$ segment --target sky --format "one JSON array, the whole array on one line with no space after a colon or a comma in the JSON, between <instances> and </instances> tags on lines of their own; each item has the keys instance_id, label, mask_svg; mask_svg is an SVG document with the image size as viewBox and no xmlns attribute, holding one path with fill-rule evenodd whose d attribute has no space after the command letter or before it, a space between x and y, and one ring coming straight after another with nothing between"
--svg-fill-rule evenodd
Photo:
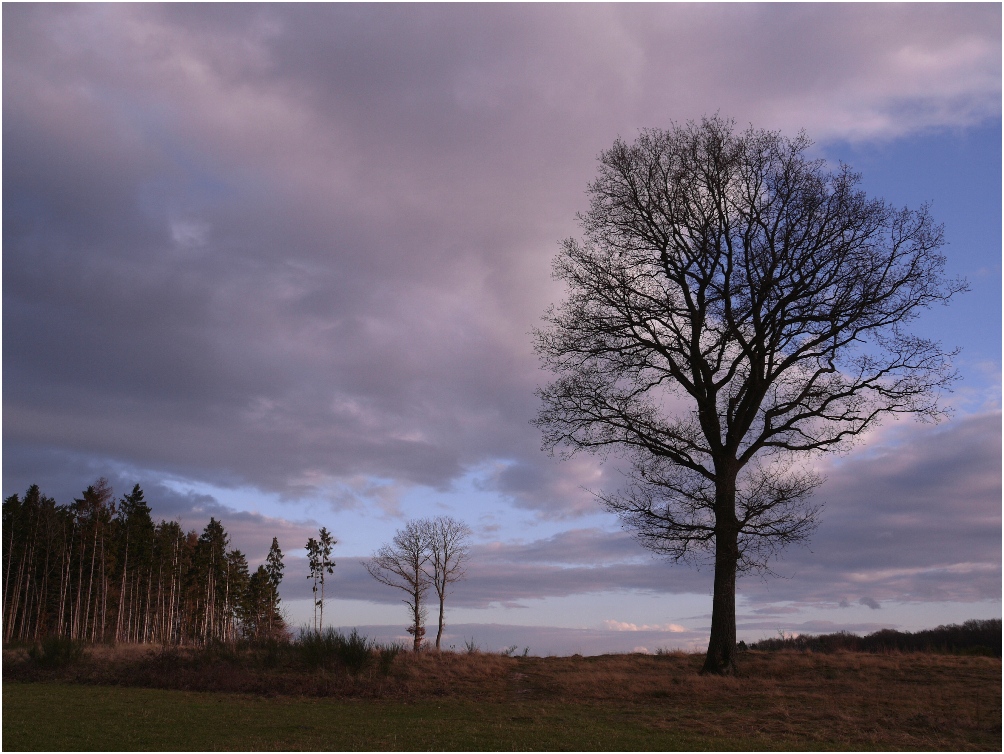
<instances>
[{"instance_id":1,"label":"sky","mask_svg":"<svg viewBox=\"0 0 1004 754\"><path fill-rule=\"evenodd\" d=\"M303 545L323 525L339 539L326 616L383 640L403 640L407 617L399 595L371 580L361 563L410 518L451 514L474 529L469 575L448 599L446 645L525 646L535 655L707 647L713 570L670 564L647 553L595 499L620 484L614 463L583 455L564 462L541 452L535 389L548 381L533 351L530 332L565 292L549 273L561 239L575 236L598 155L618 138L712 114L814 140L813 155L860 170L863 189L898 206L928 205L945 230L948 273L969 280L969 292L919 318L915 331L961 349L950 420L934 425L904 420L885 424L844 455L813 460L827 480L814 497L824 508L812 541L785 552L772 577L739 579L738 631L745 641L786 633L922 628L1001 615L1001 8L998 4L700 5L241 5L5 4L3 10L3 496L35 484L65 504L101 475L122 495L139 482L157 517L200 530L214 515L255 565L276 535L287 557L281 594L291 625L307 623L310 597Z\"/></svg>"}]
</instances>

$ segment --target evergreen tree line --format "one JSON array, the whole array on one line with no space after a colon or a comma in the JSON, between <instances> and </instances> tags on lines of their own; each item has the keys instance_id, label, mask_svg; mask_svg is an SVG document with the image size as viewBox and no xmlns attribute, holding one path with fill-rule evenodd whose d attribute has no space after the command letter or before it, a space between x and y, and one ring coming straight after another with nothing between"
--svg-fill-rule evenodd
<instances>
[{"instance_id":1,"label":"evergreen tree line","mask_svg":"<svg viewBox=\"0 0 1004 754\"><path fill-rule=\"evenodd\" d=\"M259 640L285 632L278 591L284 569L282 552L275 537L265 563L251 573L246 556L239 549L228 549L230 539L222 524L213 517L200 535L194 530L185 532L177 521L154 522L140 485L116 501L107 481L101 478L70 505L59 505L33 484L22 497L15 493L2 503L3 559L3 642L32 642L48 636L64 637L75 641L196 644L242 639Z\"/></svg>"}]
</instances>

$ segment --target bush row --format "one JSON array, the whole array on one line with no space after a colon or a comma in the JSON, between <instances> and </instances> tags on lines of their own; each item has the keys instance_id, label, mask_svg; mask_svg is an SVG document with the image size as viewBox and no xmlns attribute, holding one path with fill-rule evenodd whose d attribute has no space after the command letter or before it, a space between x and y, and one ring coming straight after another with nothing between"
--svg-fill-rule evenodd
<instances>
[{"instance_id":1,"label":"bush row","mask_svg":"<svg viewBox=\"0 0 1004 754\"><path fill-rule=\"evenodd\" d=\"M897 651L906 652L935 652L961 654L975 654L998 657L1002 656L1002 619L984 620L970 620L960 624L944 625L916 632L908 632L885 629L863 636L859 636L846 632L818 635L795 635L764 639L749 645L750 649L771 651L785 649L824 652L844 651L881 652Z\"/></svg>"},{"instance_id":2,"label":"bush row","mask_svg":"<svg viewBox=\"0 0 1004 754\"><path fill-rule=\"evenodd\" d=\"M274 666L290 661L298 662L310 668L343 669L353 676L375 664L383 675L387 675L396 657L404 649L400 644L381 645L361 635L354 628L347 636L331 628L321 631L304 629L296 640L270 638L259 641L216 642L205 645L196 652L195 661L222 662L245 664L252 661L267 666ZM84 658L85 643L58 635L48 635L30 647L28 653L29 659L40 667L56 669L70 665Z\"/></svg>"}]
</instances>

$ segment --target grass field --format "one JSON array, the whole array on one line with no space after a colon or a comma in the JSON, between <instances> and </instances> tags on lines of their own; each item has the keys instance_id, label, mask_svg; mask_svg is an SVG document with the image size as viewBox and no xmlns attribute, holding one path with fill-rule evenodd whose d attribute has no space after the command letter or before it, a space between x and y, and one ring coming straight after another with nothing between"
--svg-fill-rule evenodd
<instances>
[{"instance_id":1,"label":"grass field","mask_svg":"<svg viewBox=\"0 0 1004 754\"><path fill-rule=\"evenodd\" d=\"M43 673L17 672L19 659L4 657L3 742L4 750L303 750L715 750L824 749L1001 750L1001 661L996 658L922 654L870 655L857 653L817 654L786 652L745 654L738 679L698 676L701 658L694 655L513 658L490 655L401 655L387 677L373 669L354 678L337 670L299 671L301 686L293 687L289 669L275 668L248 674L235 660L191 665L202 674L185 673L185 661L174 662L177 673L163 676L135 669L152 659L120 652L116 657L91 657L73 669ZM257 694L181 689L246 684L254 677ZM167 678L181 679L175 688L123 687L125 681L162 686ZM260 685L270 675L275 682L271 688Z\"/></svg>"}]
</instances>

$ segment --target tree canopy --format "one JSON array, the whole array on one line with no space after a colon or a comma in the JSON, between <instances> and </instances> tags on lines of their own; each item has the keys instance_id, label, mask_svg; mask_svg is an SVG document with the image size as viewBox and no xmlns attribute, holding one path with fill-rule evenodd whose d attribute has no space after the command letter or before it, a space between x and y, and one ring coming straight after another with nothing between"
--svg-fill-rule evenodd
<instances>
[{"instance_id":1,"label":"tree canopy","mask_svg":"<svg viewBox=\"0 0 1004 754\"><path fill-rule=\"evenodd\" d=\"M584 238L566 240L554 264L554 276L568 286L567 299L544 316L546 325L535 333L537 353L556 379L539 391L544 448L564 452L617 450L629 460L628 485L603 499L650 548L675 559L714 555L715 593L707 672L732 672L735 641L735 580L738 569L764 568L781 547L809 536L819 510L808 498L820 480L804 462L818 452L844 450L885 416L903 414L935 419L943 415L938 393L954 379L950 351L906 329L922 310L946 302L966 284L944 276L943 233L926 208L898 209L861 191L859 175L843 164L833 168L809 155L810 139L750 128L737 133L733 122L715 116L696 123L643 131L632 145L619 139L600 156L599 176L589 185L590 209L579 217Z\"/></svg>"}]
</instances>

